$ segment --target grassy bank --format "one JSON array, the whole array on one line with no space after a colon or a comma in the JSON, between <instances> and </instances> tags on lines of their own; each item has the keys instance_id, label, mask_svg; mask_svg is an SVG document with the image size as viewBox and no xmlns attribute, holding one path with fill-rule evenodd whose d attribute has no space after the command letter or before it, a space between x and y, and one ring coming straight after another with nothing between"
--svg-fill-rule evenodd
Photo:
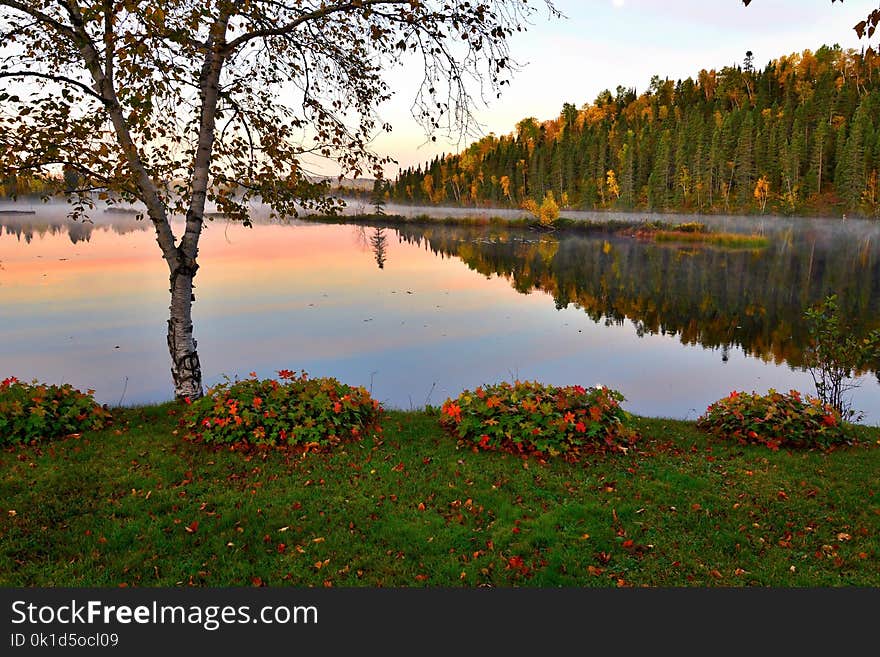
<instances>
[{"instance_id":1,"label":"grassy bank","mask_svg":"<svg viewBox=\"0 0 880 657\"><path fill-rule=\"evenodd\" d=\"M498 227L503 228L532 229L547 232L604 233L631 232L650 223L646 220L638 221L624 221L612 219L603 221L583 220L560 217L550 226L541 225L539 221L531 217L509 218L497 216L459 216L437 217L424 214L413 216L395 215L362 214L358 215L308 215L300 218L305 221L334 224L352 224L378 227L400 225L425 226ZM659 222L650 222L651 226L671 228L677 224L667 224Z\"/></svg>"},{"instance_id":2,"label":"grassy bank","mask_svg":"<svg viewBox=\"0 0 880 657\"><path fill-rule=\"evenodd\" d=\"M639 418L642 441L626 454L607 454L577 464L462 449L437 428L436 417L423 412L389 412L382 437L341 444L328 453L303 453L215 451L181 440L177 423L180 406L168 405L118 411L112 427L45 445L4 449L0 454L0 586L386 586L470 587L481 586L880 586L880 491L875 484L880 465L879 430L860 427L861 445L831 452L772 452L762 447L733 445L709 438L687 422Z\"/></svg>"},{"instance_id":3,"label":"grassy bank","mask_svg":"<svg viewBox=\"0 0 880 657\"><path fill-rule=\"evenodd\" d=\"M704 228L696 232L680 229L695 224L682 224L648 220L632 221L608 220L604 221L582 220L560 217L549 227L532 218L509 218L487 216L432 217L428 215L415 216L364 214L343 216L313 215L301 217L305 221L334 224L352 224L377 227L406 225L419 226L495 227L534 230L550 234L608 234L649 239L659 242L683 242L709 245L724 248L745 248L754 249L768 247L770 239L761 235L711 231Z\"/></svg>"},{"instance_id":4,"label":"grassy bank","mask_svg":"<svg viewBox=\"0 0 880 657\"><path fill-rule=\"evenodd\" d=\"M651 238L659 242L665 242L703 244L734 249L740 248L751 249L767 248L771 240L764 236L753 234L741 234L726 232L715 233L709 232L686 232L678 230L660 230L653 233Z\"/></svg>"}]
</instances>

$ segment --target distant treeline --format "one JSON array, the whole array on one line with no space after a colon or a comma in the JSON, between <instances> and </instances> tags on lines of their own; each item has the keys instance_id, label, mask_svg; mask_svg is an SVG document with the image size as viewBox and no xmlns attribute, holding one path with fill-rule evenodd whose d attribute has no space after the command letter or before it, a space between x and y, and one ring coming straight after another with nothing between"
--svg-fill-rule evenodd
<instances>
[{"instance_id":1,"label":"distant treeline","mask_svg":"<svg viewBox=\"0 0 880 657\"><path fill-rule=\"evenodd\" d=\"M579 108L566 102L559 117L541 122L532 117L521 120L512 134L499 137L490 134L458 155L441 156L423 166L406 170L386 185L387 197L399 202L518 207L528 198L539 202L551 193L562 208L705 212L847 213L874 217L880 215L880 57L872 49L864 52L824 46L817 51L783 56L758 71L749 52L741 65L699 72L697 79L673 81L655 76L643 94L622 87L601 93L594 102Z\"/></svg>"},{"instance_id":2,"label":"distant treeline","mask_svg":"<svg viewBox=\"0 0 880 657\"><path fill-rule=\"evenodd\" d=\"M51 195L58 192L63 183L57 180L25 174L13 174L0 178L0 199L33 198Z\"/></svg>"}]
</instances>

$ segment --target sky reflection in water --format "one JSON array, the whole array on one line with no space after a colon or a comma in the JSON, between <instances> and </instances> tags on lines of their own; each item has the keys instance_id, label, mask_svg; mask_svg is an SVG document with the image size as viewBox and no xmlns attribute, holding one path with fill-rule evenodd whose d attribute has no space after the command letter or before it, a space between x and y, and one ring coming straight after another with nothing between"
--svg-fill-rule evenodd
<instances>
[{"instance_id":1,"label":"sky reflection in water","mask_svg":"<svg viewBox=\"0 0 880 657\"><path fill-rule=\"evenodd\" d=\"M651 308L640 318L630 317L606 324L595 306L590 317L581 301L610 285L589 269L590 253L617 249L618 269L650 258L628 242L580 237L543 245L539 236L432 230L426 237L417 231L385 228L381 269L375 252L379 234L371 227L315 225L255 225L252 229L217 221L208 224L202 242L194 311L195 333L207 385L229 377L273 376L278 369L307 370L312 376L334 376L345 382L366 387L390 407L407 408L436 404L466 388L506 379L534 379L555 384L608 385L624 392L627 409L645 415L695 418L710 403L734 390L814 390L809 373L745 354L742 347L683 345L678 335L651 334ZM100 402L129 404L164 401L172 395L165 335L168 300L167 271L148 226L129 217L95 216L97 224L70 228L61 208L38 208L34 216L0 216L0 374L93 388ZM493 272L507 267L511 279L535 276L534 286L545 289L561 286L580 294L561 310L546 291L517 292L508 277ZM872 425L880 419L880 387L872 374L855 393L854 402ZM669 305L668 300L653 301L646 289L664 282L618 278L619 290L632 288L633 300L609 306ZM682 282L682 302L696 308L707 301ZM759 316L785 327L794 322L770 309ZM573 260L569 273L553 273L551 262ZM649 330L640 337L634 321L646 318ZM721 256L725 270L739 262L735 256ZM786 353L785 335L770 352ZM548 271L536 271L542 256ZM869 308L876 305L872 283ZM664 251L657 262L668 268ZM864 266L873 272L874 256ZM709 344L712 329L703 331Z\"/></svg>"}]
</instances>

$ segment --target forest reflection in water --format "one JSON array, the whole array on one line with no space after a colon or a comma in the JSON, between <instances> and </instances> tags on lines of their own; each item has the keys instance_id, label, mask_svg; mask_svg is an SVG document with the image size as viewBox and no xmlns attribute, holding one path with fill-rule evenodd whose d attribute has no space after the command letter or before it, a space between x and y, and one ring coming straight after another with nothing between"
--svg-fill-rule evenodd
<instances>
[{"instance_id":1,"label":"forest reflection in water","mask_svg":"<svg viewBox=\"0 0 880 657\"><path fill-rule=\"evenodd\" d=\"M654 243L604 232L557 231L548 233L505 227L405 223L334 225L255 221L253 228L209 221L204 234L194 316L207 383L253 371L270 377L277 368L302 369L370 387L390 407L416 407L501 378L535 378L558 384L602 382L623 390L634 413L692 418L708 403L733 389L797 388L812 393L810 375L799 369L807 336L802 311L832 292L858 333L878 326L880 231L872 222L766 218L707 218L723 230L763 230L771 239L767 249L743 250ZM94 224L66 221L62 209L29 216L0 215L0 357L3 375L68 381L97 390L102 402L158 402L171 396L163 329L168 280L149 223L130 216L97 216ZM880 419L876 377L867 376L854 401L870 422Z\"/></svg>"},{"instance_id":2,"label":"forest reflection in water","mask_svg":"<svg viewBox=\"0 0 880 657\"><path fill-rule=\"evenodd\" d=\"M484 275L501 274L521 293L539 290L551 295L558 309L574 304L596 321L621 324L631 319L638 334L676 334L683 343L727 350L738 346L750 355L779 364L803 365L802 352L808 338L803 312L830 294L837 294L842 313L855 332L862 334L880 325L880 230L873 224L856 224L857 234L828 225L770 230L770 247L759 249L735 249L689 244L660 243L609 234L582 235L575 231L547 233L489 227L406 226L394 228L407 243L423 244L433 252L458 257L472 269Z\"/></svg>"}]
</instances>

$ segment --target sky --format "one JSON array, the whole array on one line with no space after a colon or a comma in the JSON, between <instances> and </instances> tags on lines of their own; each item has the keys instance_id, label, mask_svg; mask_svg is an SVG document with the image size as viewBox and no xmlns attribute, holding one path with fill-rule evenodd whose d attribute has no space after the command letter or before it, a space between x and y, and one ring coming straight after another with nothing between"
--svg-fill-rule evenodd
<instances>
[{"instance_id":1,"label":"sky","mask_svg":"<svg viewBox=\"0 0 880 657\"><path fill-rule=\"evenodd\" d=\"M567 18L549 21L545 10L538 12L529 31L510 40L511 55L523 66L499 100L476 109L481 134L510 134L519 120L532 115L540 120L557 117L565 101L580 107L594 100L601 91L622 85L643 92L654 74L673 79L695 77L700 70L742 63L747 50L753 51L756 68L781 55L836 44L846 48L863 48L868 42L859 40L852 27L878 6L877 0L849 0L832 4L831 0L754 0L747 9L740 0L556 0L554 4ZM393 178L399 169L424 163L440 153L455 153L467 147L473 140L446 139L439 135L436 144L428 141L423 130L412 118L409 110L415 90L416 76L411 70L390 70L388 78L396 92L393 99L380 107L380 117L394 126L392 133L379 135L373 145L376 152L393 156L400 164L387 167L385 176Z\"/></svg>"}]
</instances>

